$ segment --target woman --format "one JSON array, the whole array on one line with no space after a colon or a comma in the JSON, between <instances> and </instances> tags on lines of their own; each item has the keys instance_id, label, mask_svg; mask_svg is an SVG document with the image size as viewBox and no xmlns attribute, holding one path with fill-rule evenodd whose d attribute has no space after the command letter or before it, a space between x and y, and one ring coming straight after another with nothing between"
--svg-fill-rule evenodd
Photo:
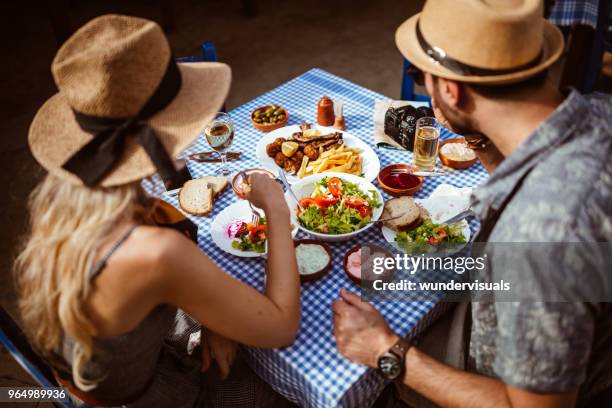
<instances>
[{"instance_id":1,"label":"woman","mask_svg":"<svg viewBox=\"0 0 612 408\"><path fill-rule=\"evenodd\" d=\"M253 176L247 199L273 217L268 217L269 254L266 289L264 295L224 273L184 233L160 226L160 221L182 217L142 191L140 181L157 171L166 182L177 176L172 159L193 141L223 103L229 90L230 72L226 65L215 63L175 64L164 35L156 24L139 18L112 15L100 17L83 26L61 47L51 67L59 92L41 107L30 128L29 140L32 154L49 173L30 198L31 230L26 246L16 263L21 312L27 334L38 351L48 360L60 382L81 399L97 405L164 406L193 406L202 404L204 384L200 371L207 369L213 357L226 377L235 350L230 339L250 346L267 348L284 347L293 341L299 325L299 278L290 231L289 212L279 185L265 176ZM193 320L176 311L180 309L204 326L201 356L188 355L186 342L195 338Z\"/></svg>"}]
</instances>

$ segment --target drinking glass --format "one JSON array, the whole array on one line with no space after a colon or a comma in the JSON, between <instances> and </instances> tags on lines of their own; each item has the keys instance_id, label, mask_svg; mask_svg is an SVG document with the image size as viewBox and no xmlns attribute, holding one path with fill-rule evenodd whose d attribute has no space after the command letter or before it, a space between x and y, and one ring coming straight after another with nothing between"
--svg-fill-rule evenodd
<instances>
[{"instance_id":1,"label":"drinking glass","mask_svg":"<svg viewBox=\"0 0 612 408\"><path fill-rule=\"evenodd\" d=\"M215 173L228 177L231 172L227 165L226 153L233 141L235 130L234 125L229 115L223 112L218 112L213 119L206 126L204 130L204 134L210 147L220 154L222 162L221 167L215 171Z\"/></svg>"},{"instance_id":2,"label":"drinking glass","mask_svg":"<svg viewBox=\"0 0 612 408\"><path fill-rule=\"evenodd\" d=\"M435 167L438 150L440 131L441 126L435 118L431 117L423 117L417 120L416 126L413 155L415 166L424 171L432 171Z\"/></svg>"}]
</instances>

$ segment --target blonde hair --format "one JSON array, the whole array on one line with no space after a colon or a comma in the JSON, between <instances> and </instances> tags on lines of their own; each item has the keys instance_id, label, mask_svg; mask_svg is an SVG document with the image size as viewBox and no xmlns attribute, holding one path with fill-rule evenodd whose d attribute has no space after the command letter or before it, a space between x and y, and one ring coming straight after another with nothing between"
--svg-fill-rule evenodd
<instances>
[{"instance_id":1,"label":"blonde hair","mask_svg":"<svg viewBox=\"0 0 612 408\"><path fill-rule=\"evenodd\" d=\"M140 209L151 205L138 183L110 188L89 188L71 183L48 174L31 194L29 200L30 222L30 233L24 248L15 262L16 281L19 293L19 306L26 333L34 347L45 357L52 359L56 352L61 349L64 335L73 341L72 364L73 381L77 387L85 391L93 389L99 380L87 380L81 376L80 367L92 357L93 335L95 331L90 319L85 312L85 302L91 292L91 283L88 275L96 261L99 249L110 232L119 224L136 220Z\"/></svg>"}]
</instances>

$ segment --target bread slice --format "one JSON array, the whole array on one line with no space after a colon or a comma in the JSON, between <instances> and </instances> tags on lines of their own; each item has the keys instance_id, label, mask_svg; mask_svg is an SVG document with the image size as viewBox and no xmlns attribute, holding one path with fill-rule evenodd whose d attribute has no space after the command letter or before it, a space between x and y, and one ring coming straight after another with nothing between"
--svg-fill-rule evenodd
<instances>
[{"instance_id":1,"label":"bread slice","mask_svg":"<svg viewBox=\"0 0 612 408\"><path fill-rule=\"evenodd\" d=\"M179 193L179 205L187 213L195 215L207 215L213 210L213 201L214 191L212 185L206 181L201 179L196 179L194 180L189 180L184 184Z\"/></svg>"},{"instance_id":2,"label":"bread slice","mask_svg":"<svg viewBox=\"0 0 612 408\"><path fill-rule=\"evenodd\" d=\"M386 202L381 217L383 219L391 218L402 215L400 217L389 221L385 221L384 225L392 229L397 231L417 223L421 218L422 211L420 206L415 202L413 198L406 196L401 196L403 197L394 198Z\"/></svg>"},{"instance_id":3,"label":"bread slice","mask_svg":"<svg viewBox=\"0 0 612 408\"><path fill-rule=\"evenodd\" d=\"M208 176L204 176L195 180L200 180L204 183L209 183L213 189L213 193L214 197L218 196L226 187L228 184L227 178L223 177Z\"/></svg>"}]
</instances>

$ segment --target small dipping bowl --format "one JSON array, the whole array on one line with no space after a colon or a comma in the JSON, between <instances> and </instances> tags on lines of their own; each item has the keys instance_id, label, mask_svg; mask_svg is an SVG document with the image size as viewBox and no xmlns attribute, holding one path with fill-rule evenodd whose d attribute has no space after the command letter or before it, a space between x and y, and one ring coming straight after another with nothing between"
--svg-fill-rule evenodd
<instances>
[{"instance_id":1,"label":"small dipping bowl","mask_svg":"<svg viewBox=\"0 0 612 408\"><path fill-rule=\"evenodd\" d=\"M366 247L370 249L370 253L381 253L388 257L393 258L393 254L389 250L377 245L364 245L358 244L347 251L343 261L343 268L348 278L356 284L361 286L365 284L369 286L376 280L390 281L393 277L394 273L393 269L382 273L379 275L372 274L371 279L363 278L360 273L360 277L351 274L348 267L350 258L352 254ZM360 272L362 272L361 258L360 260Z\"/></svg>"},{"instance_id":2,"label":"small dipping bowl","mask_svg":"<svg viewBox=\"0 0 612 408\"><path fill-rule=\"evenodd\" d=\"M457 143L466 144L465 139L456 138L440 141L438 155L442 163L446 166L455 169L466 169L472 166L478 159L476 156L474 159L461 161L454 160L449 158L442 153L442 147L447 144L452 143Z\"/></svg>"},{"instance_id":3,"label":"small dipping bowl","mask_svg":"<svg viewBox=\"0 0 612 408\"><path fill-rule=\"evenodd\" d=\"M241 170L233 177L231 185L233 190L238 197L244 199L244 194L241 187L243 183L242 174ZM266 169L260 168L250 168L244 170L243 169L244 173L248 176L252 174L259 173L268 175L270 178L275 179L275 175L270 171Z\"/></svg>"},{"instance_id":4,"label":"small dipping bowl","mask_svg":"<svg viewBox=\"0 0 612 408\"><path fill-rule=\"evenodd\" d=\"M258 123L255 120L255 112L259 110L265 110L271 107L273 105L266 105L253 110L250 117L253 125L258 130L266 132L274 130L283 127L287 124L289 116L288 112L285 108L275 105L278 108L282 109L284 113L284 118L280 121L272 124Z\"/></svg>"},{"instance_id":5,"label":"small dipping bowl","mask_svg":"<svg viewBox=\"0 0 612 408\"><path fill-rule=\"evenodd\" d=\"M397 197L402 196L411 196L421 189L424 179L423 177L416 176L410 173L419 170L415 167L403 164L394 164L384 167L379 173L377 179L379 184L384 191L389 194Z\"/></svg>"},{"instance_id":6,"label":"small dipping bowl","mask_svg":"<svg viewBox=\"0 0 612 408\"><path fill-rule=\"evenodd\" d=\"M307 245L311 244L318 245L324 248L328 255L328 260L327 264L317 271L309 274L300 274L300 282L304 283L316 281L326 275L329 271L331 267L333 257L331 249L329 245L324 242L320 240L310 239L303 239L301 240L294 240L294 246L297 247L302 244Z\"/></svg>"}]
</instances>

